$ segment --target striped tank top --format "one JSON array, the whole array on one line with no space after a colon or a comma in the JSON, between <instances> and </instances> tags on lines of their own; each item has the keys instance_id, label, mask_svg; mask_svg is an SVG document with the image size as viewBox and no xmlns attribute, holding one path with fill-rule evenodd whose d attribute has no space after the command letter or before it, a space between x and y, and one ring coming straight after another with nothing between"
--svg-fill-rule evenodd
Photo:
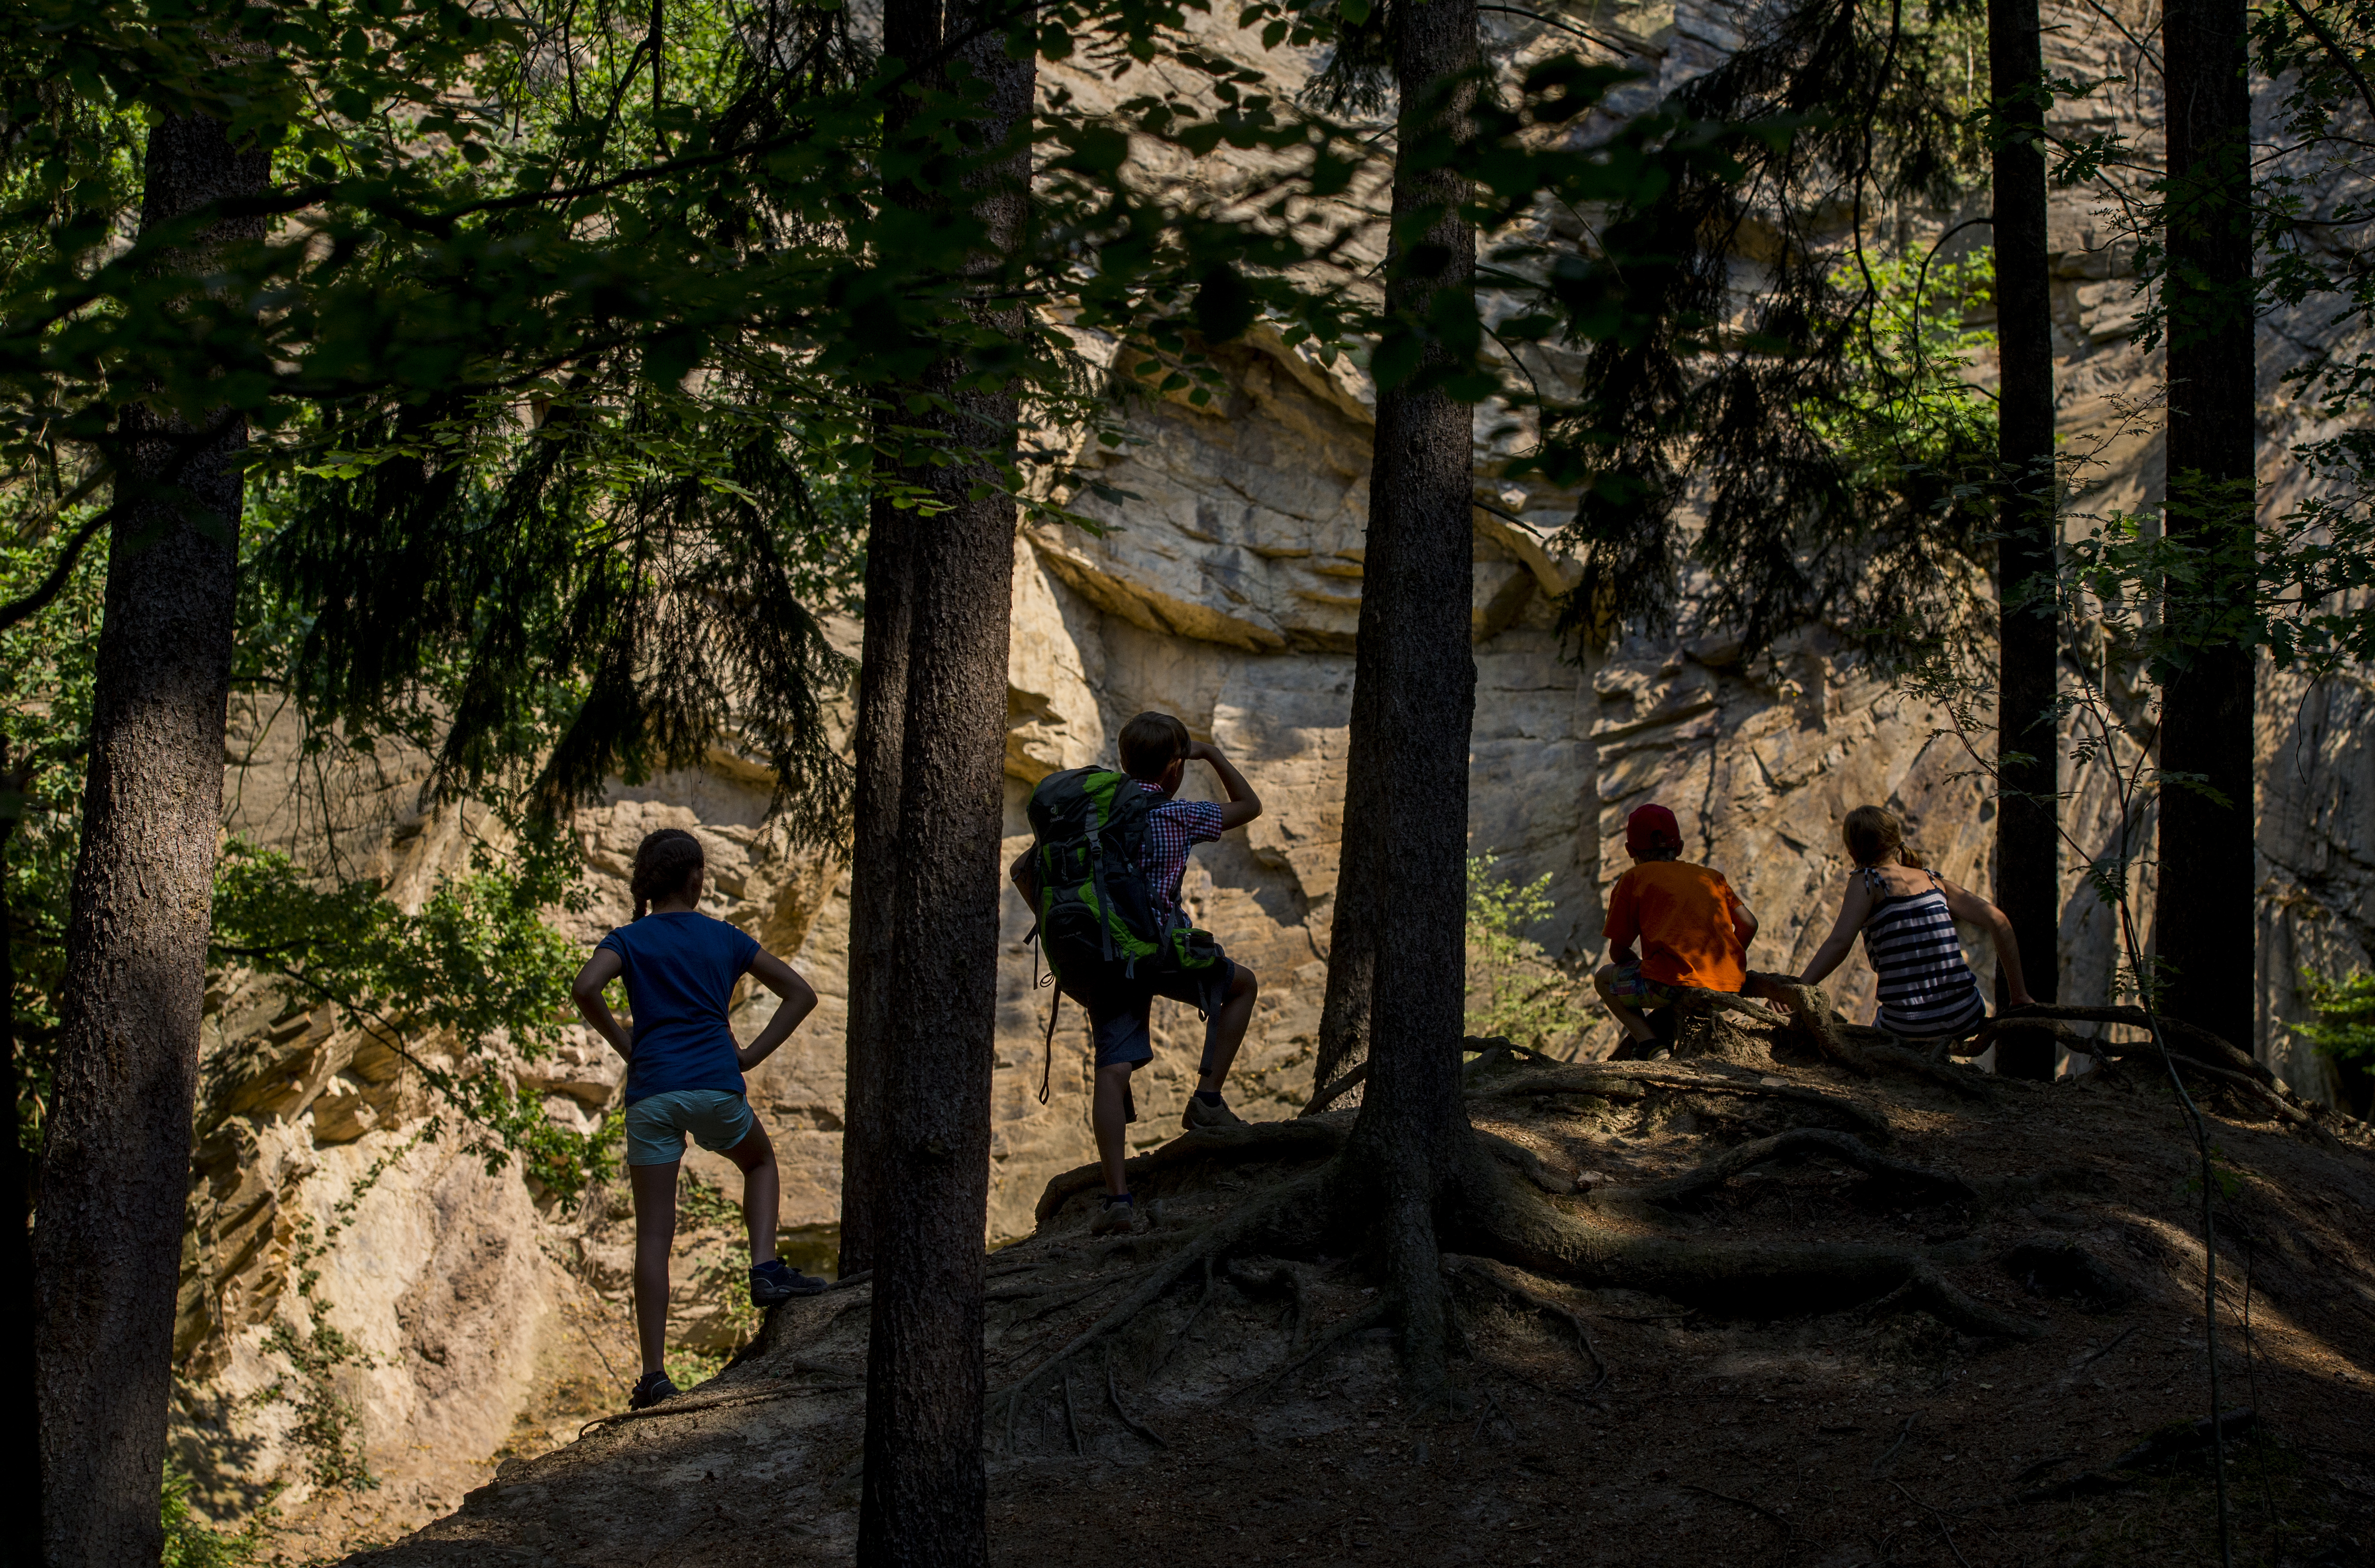
<instances>
[{"instance_id":1,"label":"striped tank top","mask_svg":"<svg viewBox=\"0 0 2375 1568\"><path fill-rule=\"evenodd\" d=\"M1861 931L1867 958L1877 977L1878 1027L1898 1036L1924 1038L1959 1034L1986 1018L1986 1006L1978 984L1966 961L1955 922L1934 872L1930 873L1932 887L1913 894L1890 894L1876 868L1863 867L1865 885L1878 902Z\"/></svg>"}]
</instances>

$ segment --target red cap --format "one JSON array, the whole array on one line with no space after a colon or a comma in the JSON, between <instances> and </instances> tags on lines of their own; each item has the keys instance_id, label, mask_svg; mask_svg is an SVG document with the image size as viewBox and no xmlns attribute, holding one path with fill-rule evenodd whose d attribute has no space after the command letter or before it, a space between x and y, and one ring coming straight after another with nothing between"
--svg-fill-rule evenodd
<instances>
[{"instance_id":1,"label":"red cap","mask_svg":"<svg viewBox=\"0 0 2375 1568\"><path fill-rule=\"evenodd\" d=\"M1637 855L1645 852L1664 848L1680 849L1684 842L1677 820L1672 812L1662 806L1650 804L1637 808L1627 817L1625 844L1628 853Z\"/></svg>"}]
</instances>

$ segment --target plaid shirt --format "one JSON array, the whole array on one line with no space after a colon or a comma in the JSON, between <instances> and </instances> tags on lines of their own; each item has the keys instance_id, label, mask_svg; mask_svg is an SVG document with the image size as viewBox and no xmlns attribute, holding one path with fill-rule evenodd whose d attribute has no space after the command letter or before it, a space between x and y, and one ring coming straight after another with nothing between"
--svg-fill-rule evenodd
<instances>
[{"instance_id":1,"label":"plaid shirt","mask_svg":"<svg viewBox=\"0 0 2375 1568\"><path fill-rule=\"evenodd\" d=\"M1223 832L1223 808L1216 802L1174 800L1149 810L1145 843L1151 858L1140 866L1157 902L1156 914L1166 916L1177 909L1187 856L1195 845L1218 840ZM1156 785L1141 781L1134 781L1141 790L1161 794Z\"/></svg>"}]
</instances>

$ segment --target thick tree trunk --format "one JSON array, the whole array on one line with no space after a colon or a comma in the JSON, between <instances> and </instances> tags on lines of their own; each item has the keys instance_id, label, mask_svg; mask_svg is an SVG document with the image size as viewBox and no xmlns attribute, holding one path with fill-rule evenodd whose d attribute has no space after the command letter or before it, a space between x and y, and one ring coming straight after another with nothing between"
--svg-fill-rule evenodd
<instances>
[{"instance_id":1,"label":"thick tree trunk","mask_svg":"<svg viewBox=\"0 0 2375 1568\"><path fill-rule=\"evenodd\" d=\"M1470 636L1473 545L1471 410L1436 388L1412 383L1380 390L1355 674L1366 732L1354 735L1351 766L1366 769L1377 845L1367 870L1377 922L1365 1098L1345 1158L1376 1183L1388 1274L1401 1303L1403 1357L1423 1396L1441 1364L1447 1323L1435 1231L1436 1217L1471 1145L1454 1046L1463 1032L1469 754L1475 674ZM1424 115L1440 84L1473 68L1478 57L1475 0L1405 1L1395 8L1395 53L1403 122L1392 202L1397 231L1413 213L1436 215L1416 242L1398 244L1388 262L1388 307L1408 320L1424 322L1438 291L1473 289L1474 234L1458 210L1467 193L1457 173L1412 166L1406 151L1423 136ZM1420 378L1450 361L1445 346L1429 347Z\"/></svg>"},{"instance_id":2,"label":"thick tree trunk","mask_svg":"<svg viewBox=\"0 0 2375 1568\"><path fill-rule=\"evenodd\" d=\"M866 600L855 743L856 782L850 889L850 924L839 1273L845 1277L873 1267L876 1215L890 1179L881 1165L882 1112L894 1011L892 959L909 638L910 515L879 499L871 509L865 584Z\"/></svg>"},{"instance_id":3,"label":"thick tree trunk","mask_svg":"<svg viewBox=\"0 0 2375 1568\"><path fill-rule=\"evenodd\" d=\"M931 479L949 509L912 524L909 641L890 993L899 1008L889 1032L880 1157L898 1189L881 1193L873 1225L874 1273L865 1450L857 1558L863 1568L980 1568L987 1554L981 1414L985 1394L983 1273L997 992L1006 690L1015 511L1002 475L985 463L936 471ZM1026 134L1033 110L1036 62L1007 57L1002 27L955 48L956 70L989 89L979 134L986 145L1006 145ZM1029 211L1029 152L1021 147L978 183L975 208L987 227L984 277L1022 242ZM952 391L952 440L975 450L1011 448L1020 406L1011 392ZM916 61L934 52L942 38L937 8L903 4L886 13L885 54ZM1021 312L999 301L983 306L985 317L1018 340L1026 326ZM958 37L976 18L972 6L951 8L945 36Z\"/></svg>"},{"instance_id":4,"label":"thick tree trunk","mask_svg":"<svg viewBox=\"0 0 2375 1568\"><path fill-rule=\"evenodd\" d=\"M2000 107L1999 141L1993 152L1993 220L2000 371L2000 654L1996 901L2012 922L2031 994L2041 1002L2058 999L2060 898L2056 829L2058 621L2050 591L2032 608L2015 603L2034 579L2050 579L2055 565L2054 389L2047 239L2047 180L2039 101L2021 96L2039 89L2044 77L2038 0L1992 0L1989 11L1991 77ZM2053 1043L2039 1035L2000 1049L1997 1070L2014 1078L2050 1079L2055 1067Z\"/></svg>"},{"instance_id":5,"label":"thick tree trunk","mask_svg":"<svg viewBox=\"0 0 2375 1568\"><path fill-rule=\"evenodd\" d=\"M1383 810L1378 796L1380 775L1372 686L1359 680L1358 666L1350 721L1345 794L1337 883L1334 894L1327 974L1313 1082L1315 1094L1358 1064L1367 1055L1377 954L1376 869L1382 853Z\"/></svg>"},{"instance_id":6,"label":"thick tree trunk","mask_svg":"<svg viewBox=\"0 0 2375 1568\"><path fill-rule=\"evenodd\" d=\"M2246 9L2239 0L2171 0L2164 22L2169 189L2167 228L2168 536L2210 546L2251 526L2255 506L2256 446ZM2165 970L2164 1009L2250 1050L2256 1038L2253 648L2232 643L2190 648L2191 664L2167 686L2160 737L2163 772L2197 775L2226 802L2173 784L2161 789L2155 945ZM2180 639L2188 617L2214 612L2223 590L2214 586L2199 602L2172 594L2167 611Z\"/></svg>"},{"instance_id":7,"label":"thick tree trunk","mask_svg":"<svg viewBox=\"0 0 2375 1568\"><path fill-rule=\"evenodd\" d=\"M74 878L59 1038L35 1242L47 1559L52 1568L130 1568L157 1562L161 1544L159 1507L171 1363L173 1294L183 1232L220 798L241 511L243 421L225 414L198 425L138 409L127 413L116 454L117 504L97 664L82 839ZM233 148L219 122L168 117L148 134L142 229L179 218L209 202L261 193L269 172L266 154ZM260 219L218 225L208 242L261 236Z\"/></svg>"},{"instance_id":8,"label":"thick tree trunk","mask_svg":"<svg viewBox=\"0 0 2375 1568\"><path fill-rule=\"evenodd\" d=\"M0 1563L9 1568L39 1568L42 1519L39 1408L35 1378L35 1327L37 1320L27 1201L30 1171L19 1130L20 1083L14 1030L13 908L8 900L7 850L21 819L24 772L10 772L0 760L0 1105L6 1112L0 1147L0 1514L17 1523L0 1545Z\"/></svg>"}]
</instances>

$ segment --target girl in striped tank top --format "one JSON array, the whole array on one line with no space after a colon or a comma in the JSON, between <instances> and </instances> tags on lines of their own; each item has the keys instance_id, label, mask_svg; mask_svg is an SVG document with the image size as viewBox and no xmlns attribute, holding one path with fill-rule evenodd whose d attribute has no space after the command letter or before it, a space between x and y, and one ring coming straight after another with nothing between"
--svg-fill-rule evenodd
<instances>
[{"instance_id":1,"label":"girl in striped tank top","mask_svg":"<svg viewBox=\"0 0 2375 1568\"><path fill-rule=\"evenodd\" d=\"M1879 807L1863 806L1848 814L1841 836L1857 867L1848 879L1838 921L1800 979L1817 984L1842 962L1860 931L1867 956L1878 980L1878 1027L1898 1036L1920 1039L1966 1034L1987 1017L1986 1001L1965 959L1956 924L1957 918L1988 927L2012 1006L2029 1004L2015 936L2006 918L1994 905L1927 869L1904 842L1901 822Z\"/></svg>"}]
</instances>

